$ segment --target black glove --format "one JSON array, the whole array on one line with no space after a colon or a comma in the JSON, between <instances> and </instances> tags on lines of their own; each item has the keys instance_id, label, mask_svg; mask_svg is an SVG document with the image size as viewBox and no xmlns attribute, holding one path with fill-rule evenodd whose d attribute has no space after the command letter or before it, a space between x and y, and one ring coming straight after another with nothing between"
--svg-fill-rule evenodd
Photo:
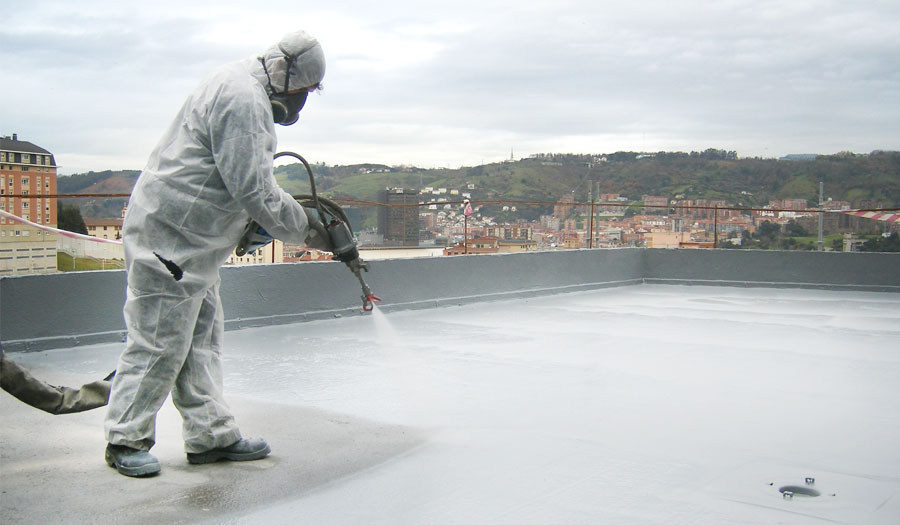
<instances>
[{"instance_id":1,"label":"black glove","mask_svg":"<svg viewBox=\"0 0 900 525\"><path fill-rule=\"evenodd\" d=\"M330 252L334 250L331 242L330 237L321 219L317 209L303 206L303 209L306 214L309 226L309 232L305 242L306 246L317 250Z\"/></svg>"},{"instance_id":2,"label":"black glove","mask_svg":"<svg viewBox=\"0 0 900 525\"><path fill-rule=\"evenodd\" d=\"M248 253L252 253L266 245L274 240L256 221L250 220L246 227L238 244L235 250L236 256L242 256Z\"/></svg>"}]
</instances>

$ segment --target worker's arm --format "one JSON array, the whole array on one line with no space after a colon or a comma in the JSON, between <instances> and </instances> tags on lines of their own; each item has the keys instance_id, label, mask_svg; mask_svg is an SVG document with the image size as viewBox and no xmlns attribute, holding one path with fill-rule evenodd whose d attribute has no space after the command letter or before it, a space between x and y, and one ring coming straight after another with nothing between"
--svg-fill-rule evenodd
<instances>
[{"instance_id":1,"label":"worker's arm","mask_svg":"<svg viewBox=\"0 0 900 525\"><path fill-rule=\"evenodd\" d=\"M216 166L229 193L269 235L287 242L300 244L304 243L308 235L308 220L302 206L277 185L273 171L273 158L276 147L275 131L268 100L248 86L224 86L209 111L209 131L212 151Z\"/></svg>"}]
</instances>

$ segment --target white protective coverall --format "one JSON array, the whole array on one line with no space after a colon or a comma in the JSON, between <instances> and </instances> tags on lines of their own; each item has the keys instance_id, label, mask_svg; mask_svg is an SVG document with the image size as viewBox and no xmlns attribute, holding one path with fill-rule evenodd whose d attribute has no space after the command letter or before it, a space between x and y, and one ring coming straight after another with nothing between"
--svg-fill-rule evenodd
<instances>
[{"instance_id":1,"label":"white protective coverall","mask_svg":"<svg viewBox=\"0 0 900 525\"><path fill-rule=\"evenodd\" d=\"M197 453L230 445L242 438L222 394L223 375L220 358L224 319L219 293L219 269L235 248L250 217L271 235L288 243L304 243L312 231L301 205L278 186L272 172L276 141L269 90L283 90L287 64L285 53L299 55L291 68L289 90L318 86L324 75L324 55L318 42L303 31L288 35L264 54L268 78L258 56L230 64L211 73L190 95L152 153L129 199L123 231L128 286L124 311L128 339L112 387L105 425L108 443L149 451L155 442L155 417L169 393L183 418L183 434L186 452Z\"/></svg>"}]
</instances>

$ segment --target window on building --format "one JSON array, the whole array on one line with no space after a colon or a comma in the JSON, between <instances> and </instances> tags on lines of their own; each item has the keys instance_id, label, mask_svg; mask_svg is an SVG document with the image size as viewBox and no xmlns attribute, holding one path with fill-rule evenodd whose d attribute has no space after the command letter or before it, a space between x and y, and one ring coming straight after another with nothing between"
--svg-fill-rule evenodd
<instances>
[{"instance_id":1,"label":"window on building","mask_svg":"<svg viewBox=\"0 0 900 525\"><path fill-rule=\"evenodd\" d=\"M25 172L29 171L29 166L22 166L21 169L21 171Z\"/></svg>"},{"instance_id":2,"label":"window on building","mask_svg":"<svg viewBox=\"0 0 900 525\"><path fill-rule=\"evenodd\" d=\"M24 153L21 155L22 159L22 163L30 163L31 161L30 154L26 153Z\"/></svg>"},{"instance_id":3,"label":"window on building","mask_svg":"<svg viewBox=\"0 0 900 525\"><path fill-rule=\"evenodd\" d=\"M23 187L28 187L30 182L30 181L29 177L22 177L21 179L21 183Z\"/></svg>"},{"instance_id":4,"label":"window on building","mask_svg":"<svg viewBox=\"0 0 900 525\"><path fill-rule=\"evenodd\" d=\"M50 215L49 213L45 215L45 221L46 223L50 223Z\"/></svg>"},{"instance_id":5,"label":"window on building","mask_svg":"<svg viewBox=\"0 0 900 525\"><path fill-rule=\"evenodd\" d=\"M0 152L0 162L6 162L6 156L7 156L6 152Z\"/></svg>"},{"instance_id":6,"label":"window on building","mask_svg":"<svg viewBox=\"0 0 900 525\"><path fill-rule=\"evenodd\" d=\"M23 210L28 209L29 207L29 203L27 200L23 200L22 205L21 205Z\"/></svg>"},{"instance_id":7,"label":"window on building","mask_svg":"<svg viewBox=\"0 0 900 525\"><path fill-rule=\"evenodd\" d=\"M50 189L50 179L48 178L46 179L45 180L45 189Z\"/></svg>"}]
</instances>

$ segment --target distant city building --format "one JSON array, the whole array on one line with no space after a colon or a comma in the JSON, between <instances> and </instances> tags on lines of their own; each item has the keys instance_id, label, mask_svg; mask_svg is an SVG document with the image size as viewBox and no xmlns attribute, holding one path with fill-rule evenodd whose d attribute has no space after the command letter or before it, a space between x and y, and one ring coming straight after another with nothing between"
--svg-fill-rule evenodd
<instances>
[{"instance_id":1,"label":"distant city building","mask_svg":"<svg viewBox=\"0 0 900 525\"><path fill-rule=\"evenodd\" d=\"M576 235L568 237L564 239L562 243L562 247L566 249L580 249L585 247L585 242Z\"/></svg>"},{"instance_id":2,"label":"distant city building","mask_svg":"<svg viewBox=\"0 0 900 525\"><path fill-rule=\"evenodd\" d=\"M884 207L882 201L868 199L857 201L855 206L852 206L857 209L880 209Z\"/></svg>"},{"instance_id":3,"label":"distant city building","mask_svg":"<svg viewBox=\"0 0 900 525\"><path fill-rule=\"evenodd\" d=\"M332 253L310 248L304 245L286 244L282 247L283 253L283 262L287 263L296 262L319 261L326 261L334 259Z\"/></svg>"},{"instance_id":4,"label":"distant city building","mask_svg":"<svg viewBox=\"0 0 900 525\"><path fill-rule=\"evenodd\" d=\"M418 191L400 188L392 188L379 191L379 202L383 204L378 210L378 233L382 235L386 245L415 246L419 245L419 234L420 228L418 202Z\"/></svg>"},{"instance_id":5,"label":"distant city building","mask_svg":"<svg viewBox=\"0 0 900 525\"><path fill-rule=\"evenodd\" d=\"M783 161L811 161L816 159L818 155L816 154L789 154L779 158L778 160Z\"/></svg>"},{"instance_id":6,"label":"distant city building","mask_svg":"<svg viewBox=\"0 0 900 525\"><path fill-rule=\"evenodd\" d=\"M604 203L615 203L627 201L627 199L622 199L619 193L604 193L599 195L598 201ZM624 212L625 207L608 204L602 204L597 207L600 211L613 212L620 214Z\"/></svg>"},{"instance_id":7,"label":"distant city building","mask_svg":"<svg viewBox=\"0 0 900 525\"><path fill-rule=\"evenodd\" d=\"M57 168L53 155L45 149L28 142L19 140L17 134L0 138L0 209L34 223L55 228L57 224L57 198L48 196L57 194ZM47 273L57 271L56 234L0 216L0 275L31 273Z\"/></svg>"},{"instance_id":8,"label":"distant city building","mask_svg":"<svg viewBox=\"0 0 900 525\"><path fill-rule=\"evenodd\" d=\"M498 253L500 249L500 240L493 237L478 237L468 240L467 244L465 240L443 250L443 255L483 254Z\"/></svg>"},{"instance_id":9,"label":"distant city building","mask_svg":"<svg viewBox=\"0 0 900 525\"><path fill-rule=\"evenodd\" d=\"M645 206L643 209L642 213L647 213L651 212L656 213L665 213L668 202L667 198L663 196L642 195L642 201Z\"/></svg>"},{"instance_id":10,"label":"distant city building","mask_svg":"<svg viewBox=\"0 0 900 525\"><path fill-rule=\"evenodd\" d=\"M515 253L535 251L537 248L537 242L533 240L520 239L512 238L514 239L500 240L498 246L498 251L501 253Z\"/></svg>"},{"instance_id":11,"label":"distant city building","mask_svg":"<svg viewBox=\"0 0 900 525\"><path fill-rule=\"evenodd\" d=\"M127 208L124 205L119 218L83 219L89 235L100 238L114 240L120 240L122 237L122 229L125 213Z\"/></svg>"},{"instance_id":12,"label":"distant city building","mask_svg":"<svg viewBox=\"0 0 900 525\"><path fill-rule=\"evenodd\" d=\"M786 199L780 200L770 201L770 207L781 210L806 210L808 207L808 203L806 199Z\"/></svg>"},{"instance_id":13,"label":"distant city building","mask_svg":"<svg viewBox=\"0 0 900 525\"><path fill-rule=\"evenodd\" d=\"M586 215L590 213L591 207L589 204L581 204L575 205L575 200L574 193L569 193L560 198L554 207L553 216L560 219L565 219L575 215Z\"/></svg>"},{"instance_id":14,"label":"distant city building","mask_svg":"<svg viewBox=\"0 0 900 525\"><path fill-rule=\"evenodd\" d=\"M485 226L485 236L498 238L502 240L511 240L515 239L520 240L531 240L533 237L533 231L531 225L494 225L494 226Z\"/></svg>"},{"instance_id":15,"label":"distant city building","mask_svg":"<svg viewBox=\"0 0 900 525\"><path fill-rule=\"evenodd\" d=\"M284 245L282 241L277 239L251 253L248 253L242 256L238 256L233 252L225 263L229 265L273 264L285 262Z\"/></svg>"},{"instance_id":16,"label":"distant city building","mask_svg":"<svg viewBox=\"0 0 900 525\"><path fill-rule=\"evenodd\" d=\"M553 216L542 215L540 218L540 227L556 231L560 230L561 226L560 218Z\"/></svg>"},{"instance_id":17,"label":"distant city building","mask_svg":"<svg viewBox=\"0 0 900 525\"><path fill-rule=\"evenodd\" d=\"M823 203L823 208L827 210L847 210L851 209L851 205L849 201L840 201L829 199Z\"/></svg>"},{"instance_id":18,"label":"distant city building","mask_svg":"<svg viewBox=\"0 0 900 525\"><path fill-rule=\"evenodd\" d=\"M651 248L665 248L670 249L675 248L679 248L682 243L691 242L691 234L688 232L651 232L645 236L646 247Z\"/></svg>"},{"instance_id":19,"label":"distant city building","mask_svg":"<svg viewBox=\"0 0 900 525\"><path fill-rule=\"evenodd\" d=\"M711 219L715 218L717 212L719 218L726 218L739 215L738 210L720 209L730 205L725 200L716 200L698 199L696 200L681 200L676 202L674 207L676 216L685 218L704 219Z\"/></svg>"}]
</instances>

